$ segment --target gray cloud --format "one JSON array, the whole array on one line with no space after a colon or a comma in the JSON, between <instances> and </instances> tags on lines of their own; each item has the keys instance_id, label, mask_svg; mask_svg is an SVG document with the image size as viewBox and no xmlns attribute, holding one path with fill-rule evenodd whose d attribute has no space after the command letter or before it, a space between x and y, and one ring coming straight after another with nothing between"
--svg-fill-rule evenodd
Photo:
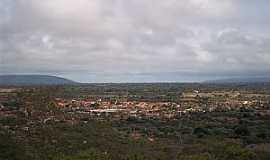
<instances>
[{"instance_id":1,"label":"gray cloud","mask_svg":"<svg viewBox=\"0 0 270 160\"><path fill-rule=\"evenodd\" d=\"M181 1L173 0L128 0L80 0L76 1L54 0L2 0L0 4L0 73L4 74L11 73L42 73L66 76L81 81L93 81L97 82L118 81L179 81L186 80L191 81L204 79L218 76L253 75L267 74L270 67L270 36L269 32L270 20L267 16L270 12L267 7L270 3L266 0L259 0L255 1L249 0L185 0Z\"/></svg>"}]
</instances>

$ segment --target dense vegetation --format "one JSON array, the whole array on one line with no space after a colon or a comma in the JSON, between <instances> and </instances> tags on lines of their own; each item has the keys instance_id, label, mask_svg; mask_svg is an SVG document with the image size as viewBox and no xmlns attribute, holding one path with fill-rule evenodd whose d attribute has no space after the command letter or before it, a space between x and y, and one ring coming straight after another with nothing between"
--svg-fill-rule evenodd
<instances>
[{"instance_id":1,"label":"dense vegetation","mask_svg":"<svg viewBox=\"0 0 270 160\"><path fill-rule=\"evenodd\" d=\"M9 109L14 111L19 110L15 116L4 116L0 117L0 160L102 160L169 160L173 159L182 160L266 160L270 158L269 146L270 140L270 117L248 110L233 111L225 112L193 113L170 120L143 118L139 119L131 118L116 121L108 119L104 121L100 121L86 117L82 115L69 115L55 108L53 101L54 97L76 97L113 95L113 98L118 98L128 94L127 98L147 98L152 101L160 98L177 100L177 96L184 90L192 90L198 88L202 90L241 90L247 92L256 93L258 88L251 85L223 86L202 86L199 84L155 84L144 84L140 86L139 84L110 84L101 86L97 84L95 85L40 87L20 87L20 90L15 95L11 95L11 100L5 105L10 107ZM61 121L57 122L51 121L44 123L44 119L51 115L59 117L64 117L71 121ZM270 87L263 85L264 93L268 93ZM25 114L23 110L31 110L31 114Z\"/></svg>"}]
</instances>

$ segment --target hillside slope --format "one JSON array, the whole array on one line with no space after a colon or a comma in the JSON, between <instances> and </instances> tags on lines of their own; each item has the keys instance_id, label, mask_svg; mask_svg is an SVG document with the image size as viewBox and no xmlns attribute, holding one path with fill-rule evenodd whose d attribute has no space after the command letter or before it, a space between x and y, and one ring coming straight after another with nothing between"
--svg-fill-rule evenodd
<instances>
[{"instance_id":1,"label":"hillside slope","mask_svg":"<svg viewBox=\"0 0 270 160\"><path fill-rule=\"evenodd\" d=\"M44 75L0 75L0 85L55 85L72 84L76 84L76 82L63 78L54 76Z\"/></svg>"},{"instance_id":2,"label":"hillside slope","mask_svg":"<svg viewBox=\"0 0 270 160\"><path fill-rule=\"evenodd\" d=\"M206 83L266 83L270 82L270 77L243 77L241 78L234 78L222 79L214 80L206 81Z\"/></svg>"}]
</instances>

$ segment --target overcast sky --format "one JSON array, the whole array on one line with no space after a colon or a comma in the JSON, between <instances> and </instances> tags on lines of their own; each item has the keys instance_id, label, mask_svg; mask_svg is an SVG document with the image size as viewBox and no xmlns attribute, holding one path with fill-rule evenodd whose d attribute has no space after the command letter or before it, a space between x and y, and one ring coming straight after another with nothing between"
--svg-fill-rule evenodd
<instances>
[{"instance_id":1,"label":"overcast sky","mask_svg":"<svg viewBox=\"0 0 270 160\"><path fill-rule=\"evenodd\" d=\"M225 77L240 76L268 76L270 69L270 0L265 0L0 0L0 74L46 74L62 76L83 82L119 82L198 81Z\"/></svg>"}]
</instances>

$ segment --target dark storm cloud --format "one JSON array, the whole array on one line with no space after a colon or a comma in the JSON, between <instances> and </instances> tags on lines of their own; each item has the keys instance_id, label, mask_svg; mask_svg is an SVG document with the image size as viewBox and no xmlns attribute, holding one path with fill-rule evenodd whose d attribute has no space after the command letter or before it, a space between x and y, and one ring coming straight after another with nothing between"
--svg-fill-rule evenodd
<instances>
[{"instance_id":1,"label":"dark storm cloud","mask_svg":"<svg viewBox=\"0 0 270 160\"><path fill-rule=\"evenodd\" d=\"M82 81L96 81L100 82L109 81L167 81L198 80L213 76L218 76L266 74L270 67L270 34L268 28L270 28L270 19L266 15L270 14L268 7L270 2L265 0L223 0L185 0L181 1L173 0L86 0L69 1L63 0L2 0L0 4L0 69L1 73L42 73L66 76Z\"/></svg>"}]
</instances>

